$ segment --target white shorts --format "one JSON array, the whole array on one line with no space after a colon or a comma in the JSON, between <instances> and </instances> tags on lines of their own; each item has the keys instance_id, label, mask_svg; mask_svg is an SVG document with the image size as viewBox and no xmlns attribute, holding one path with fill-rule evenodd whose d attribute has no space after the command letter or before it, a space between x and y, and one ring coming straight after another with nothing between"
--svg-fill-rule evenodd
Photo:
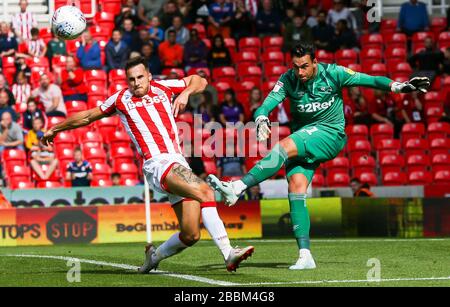
<instances>
[{"instance_id":1,"label":"white shorts","mask_svg":"<svg viewBox=\"0 0 450 307\"><path fill-rule=\"evenodd\" d=\"M143 167L143 171L150 186L153 189L158 192L168 196L169 202L173 205L183 200L184 197L169 193L164 185L165 178L176 162L190 170L191 169L184 157L180 154L171 154L165 153L156 156L152 158L145 161Z\"/></svg>"}]
</instances>

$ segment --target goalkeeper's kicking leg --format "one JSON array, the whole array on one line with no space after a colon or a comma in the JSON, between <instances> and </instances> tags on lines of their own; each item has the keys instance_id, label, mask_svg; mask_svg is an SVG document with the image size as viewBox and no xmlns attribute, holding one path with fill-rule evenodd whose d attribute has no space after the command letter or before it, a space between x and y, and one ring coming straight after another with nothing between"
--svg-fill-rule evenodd
<instances>
[{"instance_id":1,"label":"goalkeeper's kicking leg","mask_svg":"<svg viewBox=\"0 0 450 307\"><path fill-rule=\"evenodd\" d=\"M201 215L205 227L221 252L224 259L228 271L234 271L238 268L239 264L253 253L254 248L250 246L243 248L232 248L226 231L223 222L220 218L217 211L214 193L206 183L192 173L192 171L180 164L175 164L164 180L164 184L171 195L179 195L185 199L175 204L174 207L180 226L180 232L175 234L160 246L156 250L152 243L148 245L146 251L146 260L144 265L140 270L141 273L145 273L157 267L160 261L164 259L179 253L188 247L194 245L200 238L200 217Z\"/></svg>"}]
</instances>

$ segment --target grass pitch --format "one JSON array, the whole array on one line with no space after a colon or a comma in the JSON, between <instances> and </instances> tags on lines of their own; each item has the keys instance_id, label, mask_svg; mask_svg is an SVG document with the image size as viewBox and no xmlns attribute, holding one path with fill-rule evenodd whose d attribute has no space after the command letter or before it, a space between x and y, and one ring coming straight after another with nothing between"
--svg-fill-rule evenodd
<instances>
[{"instance_id":1,"label":"grass pitch","mask_svg":"<svg viewBox=\"0 0 450 307\"><path fill-rule=\"evenodd\" d=\"M142 264L144 244L69 245L29 247L0 247L0 286L147 286L158 287L213 286L217 287L252 286L288 286L292 287L305 286L450 286L450 239L403 239L354 239L312 240L312 250L318 267L314 270L304 271L289 271L288 267L296 261L298 254L295 240L258 240L234 241L233 244L255 246L255 254L242 264L236 273L227 273L219 252L211 241L202 241L180 254L161 262L158 272L140 276L134 271ZM69 282L67 278L68 272L72 267L67 261L72 258L80 259L80 282ZM381 281L368 281L366 276L377 276L372 271L379 260Z\"/></svg>"}]
</instances>

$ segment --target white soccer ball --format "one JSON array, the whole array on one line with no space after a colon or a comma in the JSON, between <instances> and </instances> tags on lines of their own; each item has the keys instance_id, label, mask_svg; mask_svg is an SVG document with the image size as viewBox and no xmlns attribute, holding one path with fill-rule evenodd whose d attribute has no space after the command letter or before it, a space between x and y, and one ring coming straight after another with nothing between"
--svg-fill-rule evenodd
<instances>
[{"instance_id":1,"label":"white soccer ball","mask_svg":"<svg viewBox=\"0 0 450 307\"><path fill-rule=\"evenodd\" d=\"M83 33L86 28L86 20L83 14L79 8L75 6L70 5L66 5L59 8L54 12L52 19L52 29L54 34L59 37L65 40L70 40L75 39Z\"/></svg>"}]
</instances>

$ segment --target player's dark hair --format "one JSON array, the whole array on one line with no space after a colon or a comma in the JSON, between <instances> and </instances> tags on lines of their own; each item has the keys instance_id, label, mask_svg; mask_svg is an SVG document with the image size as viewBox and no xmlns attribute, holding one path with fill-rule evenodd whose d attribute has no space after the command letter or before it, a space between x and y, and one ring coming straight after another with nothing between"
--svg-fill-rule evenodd
<instances>
[{"instance_id":1,"label":"player's dark hair","mask_svg":"<svg viewBox=\"0 0 450 307\"><path fill-rule=\"evenodd\" d=\"M127 61L125 67L125 71L127 71L131 68L137 66L141 64L147 69L147 62L144 57L140 56L137 56L132 58Z\"/></svg>"},{"instance_id":2,"label":"player's dark hair","mask_svg":"<svg viewBox=\"0 0 450 307\"><path fill-rule=\"evenodd\" d=\"M37 28L31 28L30 32L31 36L39 35L39 29Z\"/></svg>"},{"instance_id":3,"label":"player's dark hair","mask_svg":"<svg viewBox=\"0 0 450 307\"><path fill-rule=\"evenodd\" d=\"M305 43L301 43L296 45L291 49L291 57L303 57L307 55L310 55L312 61L313 60L315 59L315 49L314 45Z\"/></svg>"}]
</instances>

